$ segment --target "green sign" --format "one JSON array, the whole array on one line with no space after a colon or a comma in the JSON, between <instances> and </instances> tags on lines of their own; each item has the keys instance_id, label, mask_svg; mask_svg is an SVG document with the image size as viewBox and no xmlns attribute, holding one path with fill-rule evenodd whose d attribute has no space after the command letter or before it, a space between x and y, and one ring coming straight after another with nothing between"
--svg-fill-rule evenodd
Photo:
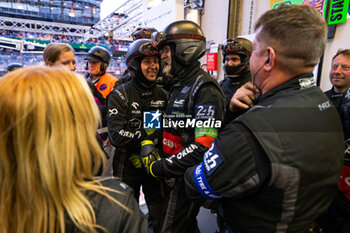
<instances>
[{"instance_id":1,"label":"green sign","mask_svg":"<svg viewBox=\"0 0 350 233\"><path fill-rule=\"evenodd\" d=\"M342 23L346 22L347 18L347 12L349 8L349 0L330 0L330 5L328 19L328 24L330 25L335 24Z\"/></svg>"}]
</instances>

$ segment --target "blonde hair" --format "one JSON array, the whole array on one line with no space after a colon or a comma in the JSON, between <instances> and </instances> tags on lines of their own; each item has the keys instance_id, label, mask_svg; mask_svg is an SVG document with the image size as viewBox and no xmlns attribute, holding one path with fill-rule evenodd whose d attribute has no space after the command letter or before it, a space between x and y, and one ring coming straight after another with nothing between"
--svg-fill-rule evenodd
<instances>
[{"instance_id":1,"label":"blonde hair","mask_svg":"<svg viewBox=\"0 0 350 233\"><path fill-rule=\"evenodd\" d=\"M99 120L99 112L85 79L63 68L37 67L27 67L9 73L0 80L0 206L0 226L3 233L43 232L47 233L60 232L65 233L65 220L69 219L81 230L88 232L96 232L96 228L103 228L97 225L93 208L89 200L84 194L86 190L91 190L111 198L105 191L110 189L104 186L92 175L97 172L104 159L104 155L97 142L95 133ZM115 199L113 201L126 208Z\"/></svg>"}]
</instances>

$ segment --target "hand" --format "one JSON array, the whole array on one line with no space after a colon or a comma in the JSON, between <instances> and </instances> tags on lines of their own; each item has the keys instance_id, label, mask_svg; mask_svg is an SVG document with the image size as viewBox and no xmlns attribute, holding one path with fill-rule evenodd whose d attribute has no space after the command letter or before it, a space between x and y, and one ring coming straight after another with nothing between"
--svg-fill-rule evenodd
<instances>
[{"instance_id":1,"label":"hand","mask_svg":"<svg viewBox=\"0 0 350 233\"><path fill-rule=\"evenodd\" d=\"M231 98L229 106L231 112L237 112L241 110L245 110L253 106L253 101L256 97L256 93L260 93L259 89L251 82L248 82L236 91L232 98Z\"/></svg>"},{"instance_id":2,"label":"hand","mask_svg":"<svg viewBox=\"0 0 350 233\"><path fill-rule=\"evenodd\" d=\"M132 154L129 158L129 159L135 168L141 168L142 166L142 164L138 155L134 154Z\"/></svg>"},{"instance_id":3,"label":"hand","mask_svg":"<svg viewBox=\"0 0 350 233\"><path fill-rule=\"evenodd\" d=\"M147 174L148 174L152 173L150 171L151 164L161 157L159 155L158 149L154 146L153 141L149 140L144 140L143 142L142 140L141 146L140 159L142 162L142 163L146 170Z\"/></svg>"}]
</instances>

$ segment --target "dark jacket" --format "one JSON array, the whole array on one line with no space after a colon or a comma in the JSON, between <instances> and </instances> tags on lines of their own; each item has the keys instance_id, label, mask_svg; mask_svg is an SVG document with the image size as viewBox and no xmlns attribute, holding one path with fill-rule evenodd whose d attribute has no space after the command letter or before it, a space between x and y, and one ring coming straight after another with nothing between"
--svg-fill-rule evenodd
<instances>
[{"instance_id":1,"label":"dark jacket","mask_svg":"<svg viewBox=\"0 0 350 233\"><path fill-rule=\"evenodd\" d=\"M244 73L241 76L237 77L231 77L229 76L220 82L219 84L225 96L226 102L225 114L224 121L224 125L226 125L231 121L233 120L235 115L231 112L230 113L229 107L230 101L233 96L238 89L246 83L250 81L251 81L251 74L249 71Z\"/></svg>"},{"instance_id":2,"label":"dark jacket","mask_svg":"<svg viewBox=\"0 0 350 233\"><path fill-rule=\"evenodd\" d=\"M163 139L162 137L164 155L167 159L158 160L153 164L152 169L153 173L157 176L175 177L183 175L187 168L192 166L200 162L203 154L208 149L209 145L197 138L208 136L215 138L219 129L222 124L223 120L225 102L223 94L216 80L207 73L201 69L199 63L195 63L190 67L185 68L187 69L179 73L177 77L174 77L173 83L169 93L169 98L166 110L166 116L162 116L167 125L163 127ZM209 120L212 124L207 127L194 127L190 126L180 127L182 126L175 127L168 122L182 121L193 120L193 119L201 121ZM214 123L220 122L219 125Z\"/></svg>"},{"instance_id":3,"label":"dark jacket","mask_svg":"<svg viewBox=\"0 0 350 233\"><path fill-rule=\"evenodd\" d=\"M117 87L111 94L108 101L108 115L107 122L109 135L112 143L116 148L116 153L119 156L124 156L128 157L132 153L139 154L141 142L147 134L144 129L143 120L143 113L147 111L155 111L157 110L164 111L167 99L167 95L165 91L155 85L149 88L142 86L136 81L133 79ZM125 160L126 163L130 163L130 166L132 166L129 160Z\"/></svg>"},{"instance_id":4,"label":"dark jacket","mask_svg":"<svg viewBox=\"0 0 350 233\"><path fill-rule=\"evenodd\" d=\"M225 220L230 228L237 232L304 232L322 212L326 210L337 191L337 185L342 165L343 149L341 124L336 110L319 88L314 86L312 73L294 78L262 95L256 105L228 125L205 155L200 165L187 171L186 176L187 192L192 198L199 199L203 197L207 199L221 200Z\"/></svg>"},{"instance_id":5,"label":"dark jacket","mask_svg":"<svg viewBox=\"0 0 350 233\"><path fill-rule=\"evenodd\" d=\"M108 233L144 233L149 232L147 219L144 214L140 210L138 204L133 195L132 189L125 184L118 180L111 179L101 182L104 186L117 191L120 193L110 192L106 192L112 197L117 200L120 204L115 203L106 197L95 192L89 191L86 194L92 204L96 217L96 223L106 229ZM81 231L75 227L71 220L68 220L66 226L66 232L71 233L77 233ZM121 205L123 205L131 211L131 212L126 211ZM99 232L103 232L100 229Z\"/></svg>"}]
</instances>

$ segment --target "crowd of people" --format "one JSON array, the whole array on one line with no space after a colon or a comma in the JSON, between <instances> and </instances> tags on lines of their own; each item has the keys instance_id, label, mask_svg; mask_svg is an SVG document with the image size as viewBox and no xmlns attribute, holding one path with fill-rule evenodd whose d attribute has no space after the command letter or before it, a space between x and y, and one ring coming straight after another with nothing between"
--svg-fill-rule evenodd
<instances>
[{"instance_id":1,"label":"crowd of people","mask_svg":"<svg viewBox=\"0 0 350 233\"><path fill-rule=\"evenodd\" d=\"M315 84L312 72L324 51L327 37L327 26L321 15L311 6L281 5L277 9L269 10L260 17L255 26L256 35L253 41L238 37L226 40L221 46L225 79L219 83L201 68L199 60L205 53L205 35L196 23L186 20L175 21L159 32L152 28L138 28L133 34L133 41L128 48L125 61L127 70L119 80L106 72L113 60L107 48L94 46L84 58L86 73L84 77L77 74L77 57L73 48L65 43L51 43L45 48L43 58L45 66L13 66L0 80L0 190L0 225L3 233L16 232L149 232L149 226L154 233L191 233L200 232L197 221L197 216L201 207L209 208L217 217L217 233L287 232L292 233L345 233L350 231L350 148L350 49L340 49L333 58L329 77L334 88L324 93ZM140 210L138 204L141 186L149 212L148 220Z\"/></svg>"}]
</instances>

